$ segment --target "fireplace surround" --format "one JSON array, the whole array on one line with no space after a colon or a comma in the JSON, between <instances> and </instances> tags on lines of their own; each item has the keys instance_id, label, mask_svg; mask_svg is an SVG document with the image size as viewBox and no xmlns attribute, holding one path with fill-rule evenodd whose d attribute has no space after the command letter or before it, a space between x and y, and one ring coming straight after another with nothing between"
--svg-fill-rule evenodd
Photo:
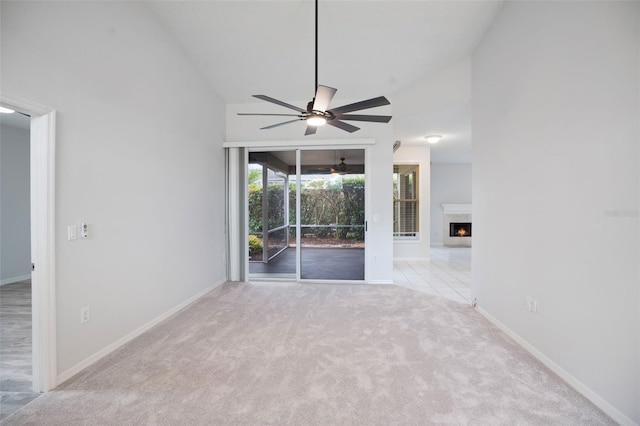
<instances>
[{"instance_id":1,"label":"fireplace surround","mask_svg":"<svg viewBox=\"0 0 640 426\"><path fill-rule=\"evenodd\" d=\"M470 247L472 240L472 208L470 204L442 204L443 212L443 245L451 247Z\"/></svg>"}]
</instances>

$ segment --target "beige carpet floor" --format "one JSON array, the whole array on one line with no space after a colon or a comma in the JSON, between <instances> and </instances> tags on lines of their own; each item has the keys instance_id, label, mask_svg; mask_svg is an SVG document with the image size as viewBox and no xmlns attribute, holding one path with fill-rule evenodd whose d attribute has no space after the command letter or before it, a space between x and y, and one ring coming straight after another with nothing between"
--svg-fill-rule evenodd
<instances>
[{"instance_id":1,"label":"beige carpet floor","mask_svg":"<svg viewBox=\"0 0 640 426\"><path fill-rule=\"evenodd\" d=\"M227 283L64 384L4 420L2 425L286 425L426 425L430 424L477 425L598 425L615 423L468 306L395 286L272 283L247 284Z\"/></svg>"}]
</instances>

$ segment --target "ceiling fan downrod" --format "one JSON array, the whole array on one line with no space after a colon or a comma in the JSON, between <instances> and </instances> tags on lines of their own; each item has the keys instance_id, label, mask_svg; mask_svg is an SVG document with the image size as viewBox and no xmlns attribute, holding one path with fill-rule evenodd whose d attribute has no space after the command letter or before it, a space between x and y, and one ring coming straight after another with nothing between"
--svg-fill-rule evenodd
<instances>
[{"instance_id":1,"label":"ceiling fan downrod","mask_svg":"<svg viewBox=\"0 0 640 426\"><path fill-rule=\"evenodd\" d=\"M318 5L319 1L315 0L315 85L313 93L317 93L319 83L318 82Z\"/></svg>"}]
</instances>

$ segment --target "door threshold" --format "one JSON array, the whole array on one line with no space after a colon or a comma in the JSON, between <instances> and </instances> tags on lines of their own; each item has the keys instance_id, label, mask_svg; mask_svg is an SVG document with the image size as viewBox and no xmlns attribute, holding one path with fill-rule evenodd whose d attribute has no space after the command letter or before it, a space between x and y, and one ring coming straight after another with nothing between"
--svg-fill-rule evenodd
<instances>
[{"instance_id":1,"label":"door threshold","mask_svg":"<svg viewBox=\"0 0 640 426\"><path fill-rule=\"evenodd\" d=\"M326 280L318 279L300 279L299 281L300 283L315 284L356 284L354 285L363 284L367 284L366 280L338 280L324 279Z\"/></svg>"},{"instance_id":2,"label":"door threshold","mask_svg":"<svg viewBox=\"0 0 640 426\"><path fill-rule=\"evenodd\" d=\"M250 275L249 278L249 282L258 281L271 281L275 280L280 281L291 281L295 282L297 281L295 276L275 275L257 274L259 275Z\"/></svg>"}]
</instances>

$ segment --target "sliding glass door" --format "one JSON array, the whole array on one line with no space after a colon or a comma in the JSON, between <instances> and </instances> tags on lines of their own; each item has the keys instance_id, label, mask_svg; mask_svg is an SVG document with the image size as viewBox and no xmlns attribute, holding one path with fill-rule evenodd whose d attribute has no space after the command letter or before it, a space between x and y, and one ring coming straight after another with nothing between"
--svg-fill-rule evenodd
<instances>
[{"instance_id":1,"label":"sliding glass door","mask_svg":"<svg viewBox=\"0 0 640 426\"><path fill-rule=\"evenodd\" d=\"M297 151L272 151L248 152L247 182L249 278L284 278L316 280L365 280L365 190L364 149L317 150L308 149Z\"/></svg>"}]
</instances>

